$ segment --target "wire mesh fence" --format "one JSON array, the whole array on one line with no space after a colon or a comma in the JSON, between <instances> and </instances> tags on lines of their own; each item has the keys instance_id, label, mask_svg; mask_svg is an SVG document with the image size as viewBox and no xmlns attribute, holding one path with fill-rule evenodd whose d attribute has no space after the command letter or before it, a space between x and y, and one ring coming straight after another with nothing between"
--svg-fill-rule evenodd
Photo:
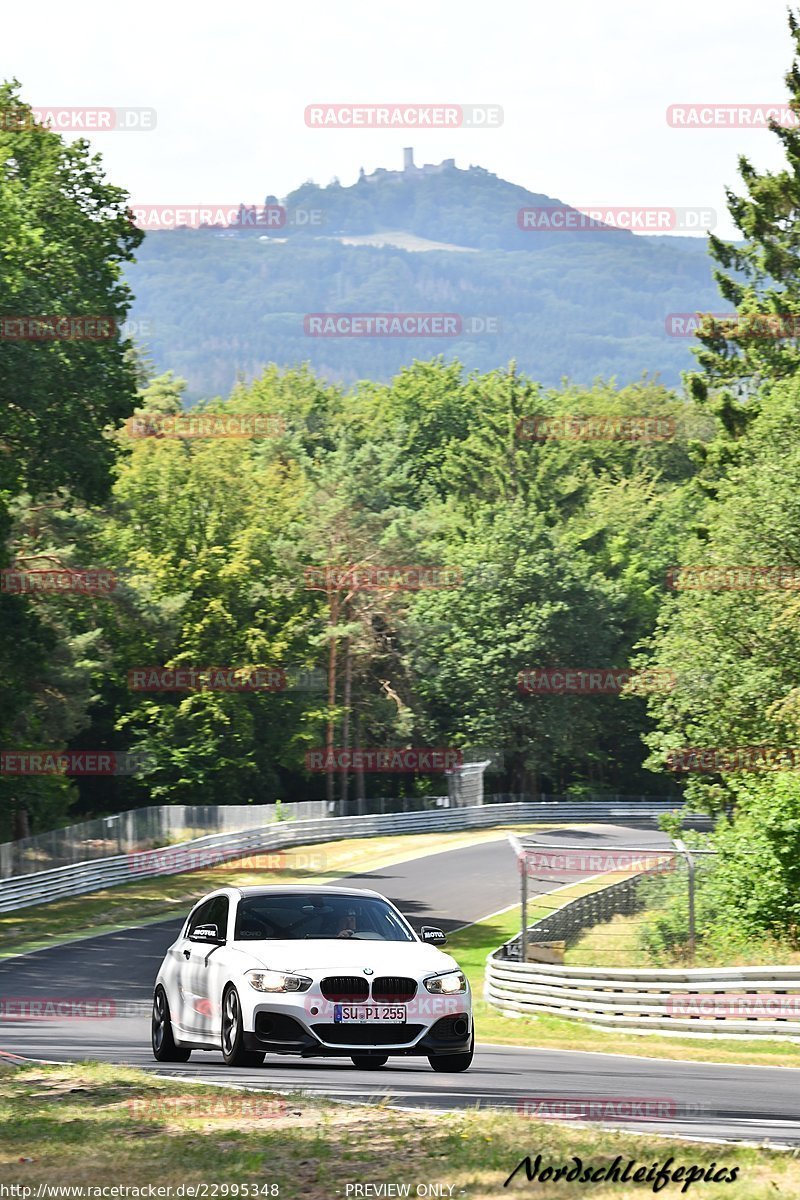
<instances>
[{"instance_id":1,"label":"wire mesh fence","mask_svg":"<svg viewBox=\"0 0 800 1200\"><path fill-rule=\"evenodd\" d=\"M642 848L602 845L588 841L569 845L523 843L515 838L521 880L522 928L528 929L524 956L521 934L506 945L506 954L510 959L581 966L640 968L645 963L692 962L698 937L695 925L695 894L713 868L714 852L707 850L689 850L682 842Z\"/></svg>"},{"instance_id":2,"label":"wire mesh fence","mask_svg":"<svg viewBox=\"0 0 800 1200\"><path fill-rule=\"evenodd\" d=\"M643 819L651 820L654 805L666 809L676 802L645 796L587 796L578 801L572 796L540 795L535 798L527 793L483 793L482 774L473 773L469 763L471 777L466 786L451 785L447 794L418 796L351 798L330 803L322 800L262 805L173 805L151 806L82 822L20 840L0 844L0 879L54 868L168 846L207 835L239 832L271 825L276 822L317 819L325 817L385 815L442 810L473 804L537 803L541 819L602 819L603 814L633 820L641 809Z\"/></svg>"},{"instance_id":3,"label":"wire mesh fence","mask_svg":"<svg viewBox=\"0 0 800 1200\"><path fill-rule=\"evenodd\" d=\"M426 810L449 802L446 797L372 798L365 801L337 802L332 805L323 800L264 805L174 805L152 806L94 819L0 845L0 879L72 864L164 847L212 834L239 832L263 827L282 821L301 821L333 816L383 814Z\"/></svg>"}]
</instances>

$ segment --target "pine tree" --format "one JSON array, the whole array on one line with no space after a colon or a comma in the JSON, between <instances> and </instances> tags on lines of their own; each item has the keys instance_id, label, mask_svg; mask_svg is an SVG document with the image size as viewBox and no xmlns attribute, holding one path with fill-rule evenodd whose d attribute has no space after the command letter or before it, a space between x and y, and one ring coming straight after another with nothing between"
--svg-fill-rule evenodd
<instances>
[{"instance_id":1,"label":"pine tree","mask_svg":"<svg viewBox=\"0 0 800 1200\"><path fill-rule=\"evenodd\" d=\"M717 265L713 273L722 295L736 311L735 319L704 317L698 336L702 345L695 352L703 373L693 373L687 381L697 400L705 400L711 390L717 395L716 407L730 433L742 427L757 408L754 396L766 381L793 375L800 366L800 133L800 120L796 127L782 126L771 120L770 128L785 150L786 166L780 171L759 173L745 156L739 157L739 170L748 195L741 196L726 188L727 207L745 244L728 243L711 234L708 248ZM800 65L796 56L784 78L790 93L789 107L800 116ZM796 55L800 55L800 12L789 11L788 21Z\"/></svg>"}]
</instances>

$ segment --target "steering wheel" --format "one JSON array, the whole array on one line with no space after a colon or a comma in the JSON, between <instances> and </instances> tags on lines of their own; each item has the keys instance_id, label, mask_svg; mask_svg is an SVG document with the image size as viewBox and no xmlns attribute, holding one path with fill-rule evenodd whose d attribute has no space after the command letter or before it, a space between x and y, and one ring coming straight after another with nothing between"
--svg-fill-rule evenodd
<instances>
[{"instance_id":1,"label":"steering wheel","mask_svg":"<svg viewBox=\"0 0 800 1200\"><path fill-rule=\"evenodd\" d=\"M318 917L320 914L318 909L314 909L311 913L304 913L296 920L284 928L282 932L286 934L290 933Z\"/></svg>"}]
</instances>

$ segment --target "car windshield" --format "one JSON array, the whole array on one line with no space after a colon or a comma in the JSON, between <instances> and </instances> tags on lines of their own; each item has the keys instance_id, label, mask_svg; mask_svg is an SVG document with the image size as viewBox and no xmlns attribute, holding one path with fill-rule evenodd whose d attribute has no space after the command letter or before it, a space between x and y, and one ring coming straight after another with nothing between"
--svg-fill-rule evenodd
<instances>
[{"instance_id":1,"label":"car windshield","mask_svg":"<svg viewBox=\"0 0 800 1200\"><path fill-rule=\"evenodd\" d=\"M413 933L400 916L384 901L378 898L331 894L325 897L290 893L242 897L238 906L234 937L239 940L286 940L350 938L392 942L411 942L415 940Z\"/></svg>"}]
</instances>

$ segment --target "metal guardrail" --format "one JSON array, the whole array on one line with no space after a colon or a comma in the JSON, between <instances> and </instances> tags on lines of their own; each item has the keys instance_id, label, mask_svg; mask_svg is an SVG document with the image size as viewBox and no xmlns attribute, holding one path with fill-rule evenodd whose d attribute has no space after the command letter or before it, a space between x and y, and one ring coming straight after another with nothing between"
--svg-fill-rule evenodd
<instances>
[{"instance_id":1,"label":"metal guardrail","mask_svg":"<svg viewBox=\"0 0 800 1200\"><path fill-rule=\"evenodd\" d=\"M552 801L507 803L392 814L273 822L260 828L231 833L210 835L160 849L120 855L56 868L0 880L0 912L7 912L136 881L144 876L178 874L199 866L203 853L220 862L241 856L245 852L277 850L349 837L366 837L395 834L482 828L519 823L614 823L636 821L653 822L661 815L677 807L668 801L650 803L564 802ZM193 867L186 862L191 856Z\"/></svg>"},{"instance_id":2,"label":"metal guardrail","mask_svg":"<svg viewBox=\"0 0 800 1200\"><path fill-rule=\"evenodd\" d=\"M280 819L306 820L336 815L363 815L371 813L418 811L449 804L447 796L406 798L394 801L372 796L362 809L355 800L348 811L341 811L341 801L333 811L325 800L291 802L281 805L189 805L183 804L148 806L74 824L10 842L0 843L0 879L47 870L82 862L97 860L212 835L259 829Z\"/></svg>"},{"instance_id":3,"label":"metal guardrail","mask_svg":"<svg viewBox=\"0 0 800 1200\"><path fill-rule=\"evenodd\" d=\"M0 879L143 850L216 834L240 832L266 826L279 819L304 820L326 817L376 815L422 811L459 805L473 806L479 803L507 803L532 802L535 798L527 793L487 794L470 800L456 795L351 798L347 801L292 801L281 804L227 805L198 805L176 804L148 806L92 819L13 841L0 843ZM667 797L648 796L586 795L580 803L625 804L680 803ZM536 798L538 802L576 803L568 797L542 794Z\"/></svg>"},{"instance_id":4,"label":"metal guardrail","mask_svg":"<svg viewBox=\"0 0 800 1200\"><path fill-rule=\"evenodd\" d=\"M484 998L493 1007L509 1015L546 1013L581 1020L601 1029L620 1029L636 1033L660 1031L716 1037L739 1037L800 1041L800 966L662 969L658 968L629 969L522 962L520 934L487 957ZM528 945L556 941L570 942L579 933L622 912L633 912L641 905L637 893L638 883L652 874L644 871L569 901L527 928Z\"/></svg>"},{"instance_id":5,"label":"metal guardrail","mask_svg":"<svg viewBox=\"0 0 800 1200\"><path fill-rule=\"evenodd\" d=\"M501 958L498 950L487 958L485 997L489 1005L511 1015L546 1013L585 1021L597 1028L643 1033L658 1031L709 1036L800 1040L800 967L653 969L633 970L523 963ZM716 1011L727 995L733 1010L761 1009L765 1012L783 1007L792 1015L785 1017L719 1015ZM687 1015L686 1009L698 1009L697 1015ZM704 997L709 1011L702 1013Z\"/></svg>"}]
</instances>

